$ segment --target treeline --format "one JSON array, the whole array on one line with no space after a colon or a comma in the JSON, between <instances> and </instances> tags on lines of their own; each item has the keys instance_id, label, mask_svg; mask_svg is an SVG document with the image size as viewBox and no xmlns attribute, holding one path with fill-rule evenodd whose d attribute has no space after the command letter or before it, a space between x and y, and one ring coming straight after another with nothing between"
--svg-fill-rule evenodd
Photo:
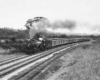
<instances>
[{"instance_id":1,"label":"treeline","mask_svg":"<svg viewBox=\"0 0 100 80\"><path fill-rule=\"evenodd\" d=\"M4 38L2 39L7 38L13 37L25 39L23 38L29 38L28 31L26 30L17 30L9 28L0 28L0 38Z\"/></svg>"},{"instance_id":2,"label":"treeline","mask_svg":"<svg viewBox=\"0 0 100 80\"><path fill-rule=\"evenodd\" d=\"M0 39L4 38L2 39L6 38L6 39L10 37L15 37L21 39L28 39L29 38L29 34L28 30L20 30L22 29L18 30L17 30L9 28L0 28ZM36 33L37 34L33 37L35 38L41 36L43 36L49 38L75 38L84 37L88 37L98 39L100 39L100 35L69 35L57 33L51 33L43 32L40 32Z\"/></svg>"},{"instance_id":3,"label":"treeline","mask_svg":"<svg viewBox=\"0 0 100 80\"><path fill-rule=\"evenodd\" d=\"M43 36L49 38L100 38L100 35L81 35L69 34L71 35L67 34L69 35L66 34L54 33L41 32L40 32L36 33L37 34L33 37L35 38L41 36Z\"/></svg>"}]
</instances>

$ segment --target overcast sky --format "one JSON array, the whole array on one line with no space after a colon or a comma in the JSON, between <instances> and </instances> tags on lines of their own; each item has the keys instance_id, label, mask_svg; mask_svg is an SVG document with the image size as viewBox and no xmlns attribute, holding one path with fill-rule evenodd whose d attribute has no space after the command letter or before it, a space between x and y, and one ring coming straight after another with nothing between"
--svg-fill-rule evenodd
<instances>
[{"instance_id":1,"label":"overcast sky","mask_svg":"<svg viewBox=\"0 0 100 80\"><path fill-rule=\"evenodd\" d=\"M63 19L68 19L77 21L82 22L86 22L92 24L96 24L100 25L100 0L0 0L0 27L4 27L17 28L24 28L24 26L27 20L28 19L38 16L42 16L47 18L51 21L53 21L58 19L65 20Z\"/></svg>"}]
</instances>

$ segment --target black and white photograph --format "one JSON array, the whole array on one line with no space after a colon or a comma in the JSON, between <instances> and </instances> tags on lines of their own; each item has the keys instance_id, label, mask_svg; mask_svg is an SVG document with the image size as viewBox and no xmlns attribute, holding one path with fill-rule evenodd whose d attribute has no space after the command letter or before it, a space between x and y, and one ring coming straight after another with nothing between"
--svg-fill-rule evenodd
<instances>
[{"instance_id":1,"label":"black and white photograph","mask_svg":"<svg viewBox=\"0 0 100 80\"><path fill-rule=\"evenodd\" d=\"M0 80L100 80L100 60L99 62L100 56L100 0L0 0Z\"/></svg>"}]
</instances>

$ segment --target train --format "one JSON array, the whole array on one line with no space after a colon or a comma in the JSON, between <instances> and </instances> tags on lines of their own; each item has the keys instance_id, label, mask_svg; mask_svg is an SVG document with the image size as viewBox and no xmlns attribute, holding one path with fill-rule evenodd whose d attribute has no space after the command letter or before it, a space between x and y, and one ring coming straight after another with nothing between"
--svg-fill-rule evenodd
<instances>
[{"instance_id":1,"label":"train","mask_svg":"<svg viewBox=\"0 0 100 80\"><path fill-rule=\"evenodd\" d=\"M69 38L71 39L65 38L40 38L37 40L33 39L29 41L25 42L25 44L21 45L20 49L24 52L29 53L34 53L40 51L42 51L52 48L64 45L72 44L73 43L86 42L92 40L89 38Z\"/></svg>"}]
</instances>

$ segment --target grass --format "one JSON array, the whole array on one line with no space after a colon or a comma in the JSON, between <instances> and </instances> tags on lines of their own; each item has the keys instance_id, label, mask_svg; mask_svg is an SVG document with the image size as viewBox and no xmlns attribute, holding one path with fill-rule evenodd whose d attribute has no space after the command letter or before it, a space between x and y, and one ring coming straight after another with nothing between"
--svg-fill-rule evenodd
<instances>
[{"instance_id":1,"label":"grass","mask_svg":"<svg viewBox=\"0 0 100 80\"><path fill-rule=\"evenodd\" d=\"M61 59L57 59L59 60L56 60L56 62L54 62L45 69L47 70L44 71L35 78L34 80L45 80L51 75L56 72L60 69L62 64L62 60ZM57 64L57 65L56 66L56 64Z\"/></svg>"},{"instance_id":2,"label":"grass","mask_svg":"<svg viewBox=\"0 0 100 80\"><path fill-rule=\"evenodd\" d=\"M67 54L66 54L60 58L50 66L41 74L35 79L38 80L100 80L100 43L95 43L91 45L87 44L89 45L84 45L80 47L78 47L71 51L67 52Z\"/></svg>"},{"instance_id":3,"label":"grass","mask_svg":"<svg viewBox=\"0 0 100 80\"><path fill-rule=\"evenodd\" d=\"M57 76L56 80L76 80L74 79L79 80L100 80L100 75L99 77L100 73L99 75L100 67L100 61L99 61L100 59L100 49L99 51L100 47L100 44L96 45L98 44L94 44L91 46L87 46L87 45L82 47L75 50L70 54L74 54L70 56L72 56L72 59L77 61L74 65L68 66L67 67L66 65L67 65L65 61L63 64L65 65L63 65L62 66L62 70L63 72L61 72L59 76ZM99 63L95 63L98 61ZM65 68L65 70L66 71L63 71L64 69ZM95 65L95 69L94 67ZM65 66L66 67L63 67Z\"/></svg>"},{"instance_id":4,"label":"grass","mask_svg":"<svg viewBox=\"0 0 100 80\"><path fill-rule=\"evenodd\" d=\"M17 57L19 57L24 55L26 54L24 54L18 49L12 46L8 45L0 45L0 61L6 60L11 58L14 57L12 58Z\"/></svg>"}]
</instances>

